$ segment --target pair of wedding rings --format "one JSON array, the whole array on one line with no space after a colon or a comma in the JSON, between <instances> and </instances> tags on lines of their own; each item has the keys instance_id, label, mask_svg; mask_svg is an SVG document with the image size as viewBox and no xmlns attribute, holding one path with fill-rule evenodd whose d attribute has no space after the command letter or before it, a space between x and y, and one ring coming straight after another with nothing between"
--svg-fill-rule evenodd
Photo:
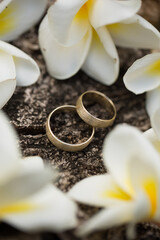
<instances>
[{"instance_id":1,"label":"pair of wedding rings","mask_svg":"<svg viewBox=\"0 0 160 240\"><path fill-rule=\"evenodd\" d=\"M101 92L90 90L92 91L87 91L82 94L78 99L76 103L76 106L69 105L65 105L58 107L51 112L48 117L46 124L46 132L49 139L57 148L67 151L72 152L79 151L87 147L92 140L95 132L95 127L100 128L104 128L108 127L112 125L116 117L116 110L115 106L111 100ZM60 140L53 132L51 128L51 117L56 115L57 113L64 112L77 112L80 118L86 123L91 126L92 126L92 131L91 135L86 141L79 144L71 144ZM89 101L93 103L99 103L106 111L109 115L109 119L101 119L96 117L89 112L84 105L84 100Z\"/></svg>"}]
</instances>

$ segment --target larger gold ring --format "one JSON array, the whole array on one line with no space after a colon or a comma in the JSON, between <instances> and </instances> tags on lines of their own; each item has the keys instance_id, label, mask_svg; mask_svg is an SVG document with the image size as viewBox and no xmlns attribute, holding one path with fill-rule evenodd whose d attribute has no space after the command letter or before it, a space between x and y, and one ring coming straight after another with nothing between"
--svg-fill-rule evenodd
<instances>
[{"instance_id":1,"label":"larger gold ring","mask_svg":"<svg viewBox=\"0 0 160 240\"><path fill-rule=\"evenodd\" d=\"M94 127L103 128L105 128L112 125L116 117L116 110L115 106L111 100L101 92L90 90L92 91L87 91L82 94L78 99L76 104L77 110L77 112L82 119L88 124ZM90 100L93 104L94 102L98 103L105 108L107 113L109 113L110 116L109 119L101 119L94 116L89 112L88 112L83 103L84 99L85 97L85 100Z\"/></svg>"},{"instance_id":2,"label":"larger gold ring","mask_svg":"<svg viewBox=\"0 0 160 240\"><path fill-rule=\"evenodd\" d=\"M48 117L46 124L46 132L49 139L57 148L67 151L72 152L80 151L81 150L88 146L91 141L92 141L95 131L95 130L96 129L92 128L92 132L90 137L86 141L79 144L73 144L67 143L58 139L56 135L52 132L50 123L51 119L52 116L55 115L60 112L65 111L73 112L77 113L76 111L76 107L71 105L66 105L58 107L51 112ZM89 127L91 127L90 125Z\"/></svg>"}]
</instances>

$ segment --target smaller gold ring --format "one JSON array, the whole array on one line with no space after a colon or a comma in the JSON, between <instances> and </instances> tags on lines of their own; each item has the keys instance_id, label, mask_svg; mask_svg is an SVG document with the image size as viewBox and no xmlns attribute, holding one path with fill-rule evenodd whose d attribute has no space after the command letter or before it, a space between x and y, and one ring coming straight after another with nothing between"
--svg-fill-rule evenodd
<instances>
[{"instance_id":1,"label":"smaller gold ring","mask_svg":"<svg viewBox=\"0 0 160 240\"><path fill-rule=\"evenodd\" d=\"M105 128L112 125L116 117L116 109L114 103L106 96L102 93L97 91L91 90L83 93L78 99L76 104L77 110L77 112L82 119L88 124L94 127L101 128ZM110 113L111 117L108 119L101 119L94 116L90 113L88 112L83 103L83 101L85 96L86 100L89 100L94 103L94 102L98 103L105 108L108 113Z\"/></svg>"},{"instance_id":2,"label":"smaller gold ring","mask_svg":"<svg viewBox=\"0 0 160 240\"><path fill-rule=\"evenodd\" d=\"M91 135L86 141L79 144L72 144L64 142L57 138L54 134L51 129L50 122L52 116L57 114L59 112L66 111L78 113L76 111L76 107L71 105L65 105L58 107L51 112L48 117L46 124L46 133L49 139L57 148L70 152L74 152L79 151L87 147L92 140L96 129L92 128L92 132ZM91 127L90 125L89 127Z\"/></svg>"}]
</instances>

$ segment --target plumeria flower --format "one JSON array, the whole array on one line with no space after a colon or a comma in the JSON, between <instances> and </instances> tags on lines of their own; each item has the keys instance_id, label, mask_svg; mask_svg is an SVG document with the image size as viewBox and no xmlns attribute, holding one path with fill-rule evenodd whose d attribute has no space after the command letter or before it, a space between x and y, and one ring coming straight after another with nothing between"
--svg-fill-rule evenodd
<instances>
[{"instance_id":1,"label":"plumeria flower","mask_svg":"<svg viewBox=\"0 0 160 240\"><path fill-rule=\"evenodd\" d=\"M153 128L150 129L144 132L145 137L149 138L148 139L152 144L159 154L160 154L160 140L159 138L160 132L158 136Z\"/></svg>"},{"instance_id":2,"label":"plumeria flower","mask_svg":"<svg viewBox=\"0 0 160 240\"><path fill-rule=\"evenodd\" d=\"M39 38L40 46L46 62L49 73L54 77L58 79L66 79L77 73L80 68L93 78L107 85L114 83L117 78L119 70L119 57L115 45L124 47L143 48L158 48L160 43L160 33L148 22L135 13L139 10L142 1L138 0L88 0L57 0L49 9L47 14L41 24L39 32Z\"/></svg>"},{"instance_id":3,"label":"plumeria flower","mask_svg":"<svg viewBox=\"0 0 160 240\"><path fill-rule=\"evenodd\" d=\"M147 111L150 117L152 126L156 132L157 135L160 139L160 53L158 52L156 53L149 54L142 58L134 62L132 66L129 68L124 77L124 81L125 85L128 89L136 94L140 94L146 92L147 92L147 98L146 105Z\"/></svg>"},{"instance_id":4,"label":"plumeria flower","mask_svg":"<svg viewBox=\"0 0 160 240\"><path fill-rule=\"evenodd\" d=\"M47 0L4 0L0 1L0 38L1 40L10 41L16 39L20 35L31 28L36 23L39 21L43 14L46 8L47 2Z\"/></svg>"},{"instance_id":5,"label":"plumeria flower","mask_svg":"<svg viewBox=\"0 0 160 240\"><path fill-rule=\"evenodd\" d=\"M78 183L70 190L69 195L75 200L81 203L104 208L79 227L77 234L82 236L90 233L96 230L101 230L117 226L123 224L128 224L128 233L129 237L133 237L133 232L135 224L142 221L151 221L160 222L160 216L160 154L147 137L136 128L126 125L119 125L108 135L104 143L103 150L104 162L109 173L102 175L92 176L83 180Z\"/></svg>"},{"instance_id":6,"label":"plumeria flower","mask_svg":"<svg viewBox=\"0 0 160 240\"><path fill-rule=\"evenodd\" d=\"M160 139L160 85L159 87L151 91L147 92L146 104L146 108L151 120L151 124L158 138ZM159 71L159 75L160 77L160 73Z\"/></svg>"},{"instance_id":7,"label":"plumeria flower","mask_svg":"<svg viewBox=\"0 0 160 240\"><path fill-rule=\"evenodd\" d=\"M75 227L76 223L76 205L63 193L51 184L53 172L43 165L43 160L39 157L30 157L22 159L21 153L18 146L17 137L14 130L10 124L4 113L0 112L0 197L0 220L24 231L50 230L56 232L63 231L67 229Z\"/></svg>"},{"instance_id":8,"label":"plumeria flower","mask_svg":"<svg viewBox=\"0 0 160 240\"><path fill-rule=\"evenodd\" d=\"M32 84L36 82L40 74L39 68L35 61L29 56L17 48L9 44L2 41L0 41L0 109L6 104L13 94L17 85L20 86L27 86Z\"/></svg>"}]
</instances>

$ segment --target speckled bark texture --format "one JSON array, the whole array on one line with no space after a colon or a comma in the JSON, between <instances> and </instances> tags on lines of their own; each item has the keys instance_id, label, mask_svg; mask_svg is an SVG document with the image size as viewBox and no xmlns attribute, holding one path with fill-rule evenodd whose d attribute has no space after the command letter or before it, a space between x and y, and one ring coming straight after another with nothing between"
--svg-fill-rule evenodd
<instances>
[{"instance_id":1,"label":"speckled bark texture","mask_svg":"<svg viewBox=\"0 0 160 240\"><path fill-rule=\"evenodd\" d=\"M105 173L106 171L103 164L102 147L105 136L119 123L128 123L139 128L143 131L147 130L151 126L145 108L145 95L136 96L127 90L124 86L122 79L125 72L130 65L138 58L149 52L146 50L119 49L121 61L121 69L119 78L113 86L105 86L93 80L81 71L69 80L61 81L56 80L48 75L44 61L38 45L38 41L37 37L38 31L38 26L37 26L12 43L17 46L32 56L37 62L41 70L41 76L37 83L32 86L25 88L19 87L12 98L5 107L4 110L9 116L12 122L16 128L20 138L20 143L22 150L24 156L38 155L42 157L45 161L59 170L59 178L56 184L62 191L66 192L77 182L86 177L93 175ZM107 129L97 130L93 142L83 151L75 153L70 153L59 150L49 142L45 132L45 124L48 114L56 107L65 104L71 104L75 105L77 99L80 94L89 89L97 90L105 94L111 98L115 104L117 109L117 117L113 126ZM69 232L61 234L55 235L51 233L40 233L31 235L20 232L4 224L0 224L0 240L68 240L77 240L73 232ZM78 139L83 137L81 131L76 131L76 127L83 131L83 124L79 125L75 120L73 129L73 120L69 117L64 121L61 116L57 116L56 120L55 131L61 136L66 136L66 139L70 139L73 135ZM85 240L125 240L125 226L112 229L106 231L92 234L92 235L82 239ZM156 240L160 239L160 228L152 224L146 223L137 225L137 235L136 240ZM145 12L142 8L141 13L148 18L154 16L157 22L153 21L157 27L160 12L160 0L143 0ZM83 221L98 210L81 205L78 215L80 221ZM94 108L95 113L101 111L98 107ZM67 124L67 128L61 126ZM151 12L154 8L154 14Z\"/></svg>"},{"instance_id":2,"label":"speckled bark texture","mask_svg":"<svg viewBox=\"0 0 160 240\"><path fill-rule=\"evenodd\" d=\"M143 0L143 7L140 11L140 14L144 16L143 17L153 24L154 26L160 30L160 0Z\"/></svg>"}]
</instances>

